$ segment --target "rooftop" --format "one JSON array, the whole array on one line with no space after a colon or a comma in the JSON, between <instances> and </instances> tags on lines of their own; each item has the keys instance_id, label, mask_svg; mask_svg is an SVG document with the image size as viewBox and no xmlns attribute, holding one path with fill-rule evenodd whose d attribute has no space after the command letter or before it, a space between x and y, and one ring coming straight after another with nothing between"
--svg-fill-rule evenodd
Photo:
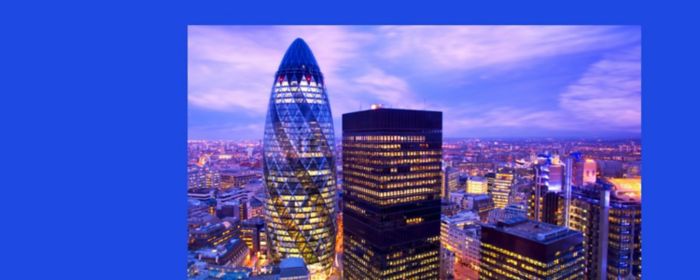
<instances>
[{"instance_id":1,"label":"rooftop","mask_svg":"<svg viewBox=\"0 0 700 280\"><path fill-rule=\"evenodd\" d=\"M613 190L617 198L632 201L641 201L642 192L641 191L641 178L637 177L638 178L606 178L613 186Z\"/></svg>"},{"instance_id":2,"label":"rooftop","mask_svg":"<svg viewBox=\"0 0 700 280\"><path fill-rule=\"evenodd\" d=\"M573 232L564 227L554 225L546 223L538 222L521 217L516 217L499 222L495 225L488 225L503 232L542 243L550 243L572 234Z\"/></svg>"}]
</instances>

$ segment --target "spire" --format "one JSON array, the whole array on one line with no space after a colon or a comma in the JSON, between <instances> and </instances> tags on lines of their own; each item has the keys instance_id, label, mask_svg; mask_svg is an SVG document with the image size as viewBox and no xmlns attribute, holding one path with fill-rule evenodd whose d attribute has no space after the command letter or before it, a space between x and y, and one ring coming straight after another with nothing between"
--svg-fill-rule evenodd
<instances>
[{"instance_id":1,"label":"spire","mask_svg":"<svg viewBox=\"0 0 700 280\"><path fill-rule=\"evenodd\" d=\"M316 61L314 56L309 47L303 39L297 37L292 43L287 50L283 58L278 71L285 71L294 70L314 72L320 72L319 67Z\"/></svg>"}]
</instances>

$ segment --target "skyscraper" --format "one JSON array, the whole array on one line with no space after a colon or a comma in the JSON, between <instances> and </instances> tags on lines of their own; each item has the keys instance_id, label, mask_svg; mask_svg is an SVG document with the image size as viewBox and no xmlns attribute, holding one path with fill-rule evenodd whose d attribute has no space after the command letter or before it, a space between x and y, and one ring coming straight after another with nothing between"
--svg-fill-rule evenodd
<instances>
[{"instance_id":1,"label":"skyscraper","mask_svg":"<svg viewBox=\"0 0 700 280\"><path fill-rule=\"evenodd\" d=\"M343 257L343 279L439 279L439 251L441 192L442 122L442 112L376 108L378 109L343 114L343 147L344 197L343 216L344 222Z\"/></svg>"},{"instance_id":2,"label":"skyscraper","mask_svg":"<svg viewBox=\"0 0 700 280\"><path fill-rule=\"evenodd\" d=\"M336 227L335 219L336 175L334 152L335 147L332 117L323 76L313 54L306 43L301 39L296 39L287 50L276 74L273 83L264 132L264 179L266 190L266 223L271 243L271 252L273 260L291 257L302 257L313 275L328 275L333 264Z\"/></svg>"},{"instance_id":3,"label":"skyscraper","mask_svg":"<svg viewBox=\"0 0 700 280\"><path fill-rule=\"evenodd\" d=\"M586 248L586 279L641 279L641 180L637 178L602 178L597 184L580 187L574 187L572 196L569 228L583 232Z\"/></svg>"}]
</instances>

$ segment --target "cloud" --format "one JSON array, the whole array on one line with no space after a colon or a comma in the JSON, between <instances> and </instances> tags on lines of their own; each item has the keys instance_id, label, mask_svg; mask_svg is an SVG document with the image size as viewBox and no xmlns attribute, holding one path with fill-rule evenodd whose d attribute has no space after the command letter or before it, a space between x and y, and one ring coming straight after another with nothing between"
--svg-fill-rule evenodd
<instances>
[{"instance_id":1,"label":"cloud","mask_svg":"<svg viewBox=\"0 0 700 280\"><path fill-rule=\"evenodd\" d=\"M236 137L246 130L252 135L261 134L274 74L286 49L295 38L301 37L309 44L324 74L336 126L343 113L368 107L372 103L382 103L391 107L424 109L426 104L432 104L429 109L445 111L445 132L457 132L469 128L511 129L521 127L545 130L575 131L589 128L595 123L595 129L639 131L640 116L639 74L635 79L633 73L639 70L639 57L635 62L633 54L612 51L640 45L639 27L601 26L280 26L189 26L188 31L188 106L197 108L197 114L204 114L208 111L230 113L231 119L206 118L217 123L217 127L199 127L198 131L217 131ZM531 67L542 61L558 61L562 56L590 56L584 65L591 64L586 70L565 69L568 80L548 89L552 96L546 102L521 104L505 99L498 100L488 99L490 87L484 85L483 80L502 82L501 88L508 88L519 96L543 94L517 85L524 78L513 76L513 70L534 72L537 76L531 82L540 77L550 77L546 70ZM487 93L475 96L463 94L474 91Z\"/></svg>"},{"instance_id":2,"label":"cloud","mask_svg":"<svg viewBox=\"0 0 700 280\"><path fill-rule=\"evenodd\" d=\"M499 66L513 66L511 64L533 59L604 49L639 41L639 34L619 27L607 26L384 26L379 29L387 44L380 51L383 57L394 60L407 60L429 69L442 70L468 70L482 67Z\"/></svg>"},{"instance_id":3,"label":"cloud","mask_svg":"<svg viewBox=\"0 0 700 280\"><path fill-rule=\"evenodd\" d=\"M488 128L492 128L513 129L513 128L524 129L567 130L576 130L575 126L559 112L555 110L535 110L528 108L524 108L508 107L503 107L486 108L477 110L470 110L466 112L458 110L451 110L446 113L444 117L450 120L444 122L444 129L446 134L456 134L467 130L476 131Z\"/></svg>"},{"instance_id":4,"label":"cloud","mask_svg":"<svg viewBox=\"0 0 700 280\"><path fill-rule=\"evenodd\" d=\"M595 123L609 129L621 129L637 131L641 130L641 51L640 46L609 55L589 67L577 81L567 87L565 91L560 95L559 102L562 107L570 112L572 117L586 121L590 123Z\"/></svg>"},{"instance_id":5,"label":"cloud","mask_svg":"<svg viewBox=\"0 0 700 280\"><path fill-rule=\"evenodd\" d=\"M263 114L266 109L274 74L286 49L295 38L302 37L311 47L331 88L337 83L342 86L345 80L340 72L352 65L351 61L362 54L360 46L370 37L338 26L273 27L237 26L190 26L188 36L188 75L189 85L188 100L191 105L214 110L249 110L255 114Z\"/></svg>"}]
</instances>

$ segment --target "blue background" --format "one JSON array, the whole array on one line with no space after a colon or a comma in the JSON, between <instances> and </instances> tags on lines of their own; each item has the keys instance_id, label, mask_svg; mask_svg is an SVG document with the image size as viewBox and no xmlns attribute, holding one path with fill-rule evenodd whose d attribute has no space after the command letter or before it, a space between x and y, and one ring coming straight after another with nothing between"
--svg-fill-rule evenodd
<instances>
[{"instance_id":1,"label":"blue background","mask_svg":"<svg viewBox=\"0 0 700 280\"><path fill-rule=\"evenodd\" d=\"M695 266L698 249L696 217L699 190L697 175L697 85L698 45L695 8L682 3L649 5L635 1L512 1L463 1L459 4L442 4L438 0L413 4L373 0L322 5L322 1L225 1L152 2L114 3L68 1L4 3L0 9L1 89L0 113L2 142L0 175L2 227L1 279L41 279L70 277L74 279L183 279L185 275L186 245L186 71L187 24L642 24L643 37L643 75L644 259L643 274L645 279L687 279Z\"/></svg>"}]
</instances>

